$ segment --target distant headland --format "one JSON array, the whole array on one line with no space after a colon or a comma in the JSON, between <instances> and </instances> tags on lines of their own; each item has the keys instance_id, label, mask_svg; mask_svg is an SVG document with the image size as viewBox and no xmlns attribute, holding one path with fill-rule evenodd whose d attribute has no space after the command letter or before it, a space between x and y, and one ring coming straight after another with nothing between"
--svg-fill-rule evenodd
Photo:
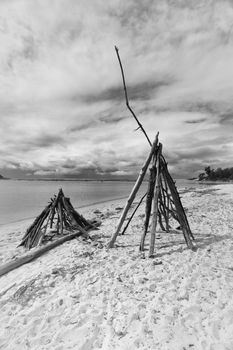
<instances>
[{"instance_id":1,"label":"distant headland","mask_svg":"<svg viewBox=\"0 0 233 350\"><path fill-rule=\"evenodd\" d=\"M226 168L222 169L222 168L213 169L212 170L210 166L207 166L204 170L206 171L198 175L198 181L215 181L232 182L233 180L233 168Z\"/></svg>"},{"instance_id":2,"label":"distant headland","mask_svg":"<svg viewBox=\"0 0 233 350\"><path fill-rule=\"evenodd\" d=\"M0 180L6 180L9 179L5 177L0 174Z\"/></svg>"}]
</instances>

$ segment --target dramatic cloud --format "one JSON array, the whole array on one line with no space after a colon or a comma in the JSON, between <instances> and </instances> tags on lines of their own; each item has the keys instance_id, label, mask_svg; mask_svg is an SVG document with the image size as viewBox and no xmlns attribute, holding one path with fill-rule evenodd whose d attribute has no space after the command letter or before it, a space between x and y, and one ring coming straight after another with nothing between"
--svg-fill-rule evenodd
<instances>
[{"instance_id":1,"label":"dramatic cloud","mask_svg":"<svg viewBox=\"0 0 233 350\"><path fill-rule=\"evenodd\" d=\"M0 173L7 176L18 177L58 176L93 177L134 177L150 149L141 131L134 132L137 126L125 105L120 69L114 49L114 44L119 47L125 71L130 102L151 138L159 131L165 155L175 176L194 176L208 164L214 166L232 166L233 99L233 3L229 0L160 0L156 1L122 0L79 0L10 0L1 0L0 5L0 123Z\"/></svg>"}]
</instances>

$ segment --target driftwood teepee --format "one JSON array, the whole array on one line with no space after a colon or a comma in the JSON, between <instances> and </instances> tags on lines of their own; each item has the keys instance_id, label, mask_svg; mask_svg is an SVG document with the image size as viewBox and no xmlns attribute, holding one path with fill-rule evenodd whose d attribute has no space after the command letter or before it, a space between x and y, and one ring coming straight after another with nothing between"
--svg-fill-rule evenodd
<instances>
[{"instance_id":1,"label":"driftwood teepee","mask_svg":"<svg viewBox=\"0 0 233 350\"><path fill-rule=\"evenodd\" d=\"M157 225L159 223L162 230L168 232L170 231L170 220L171 218L178 222L181 230L182 230L188 249L197 250L193 244L194 237L191 231L187 218L174 182L168 170L166 162L162 154L162 145L158 140L158 134L157 134L148 157L147 158L140 172L137 180L133 188L122 213L116 230L109 243L109 248L113 247L116 239L119 234L124 223L129 210L142 183L150 164L151 165L146 200L144 230L141 238L140 247L140 251L144 250L145 239L149 228L150 219L152 216L151 228L150 230L151 234L150 241L149 256L152 257L154 253L155 240Z\"/></svg>"},{"instance_id":2,"label":"driftwood teepee","mask_svg":"<svg viewBox=\"0 0 233 350\"><path fill-rule=\"evenodd\" d=\"M135 113L129 103L124 73L119 53L119 49L115 46L115 50L117 55L121 71L125 97L126 105L128 109L134 118L138 125L138 129L142 131L151 147L150 152L140 172L137 180L133 188L122 213L116 230L112 236L108 245L109 249L113 247L117 237L119 234L127 216L129 210L142 183L148 168L151 164L147 193L142 198L131 216L122 232L123 235L141 202L142 203L144 198L146 197L146 203L144 229L140 244L140 250L143 252L146 235L148 231L151 215L152 213L151 234L149 256L152 257L154 253L155 237L157 227L157 223L159 223L162 230L169 232L170 228L170 219L172 218L179 223L179 225L183 233L187 246L193 250L197 250L193 243L194 237L191 231L187 218L174 182L168 170L166 161L162 154L162 145L158 139L158 133L156 136L154 143L152 144L143 126L138 119Z\"/></svg>"},{"instance_id":3,"label":"driftwood teepee","mask_svg":"<svg viewBox=\"0 0 233 350\"><path fill-rule=\"evenodd\" d=\"M27 230L19 246L24 246L30 249L30 248L41 245L44 240L46 240L46 235L50 232L55 233L59 235L67 234L71 232L78 231L86 238L90 238L86 230L96 227L91 223L89 222L73 208L69 198L65 197L62 189L60 189L58 195L51 199L51 202L50 202Z\"/></svg>"}]
</instances>

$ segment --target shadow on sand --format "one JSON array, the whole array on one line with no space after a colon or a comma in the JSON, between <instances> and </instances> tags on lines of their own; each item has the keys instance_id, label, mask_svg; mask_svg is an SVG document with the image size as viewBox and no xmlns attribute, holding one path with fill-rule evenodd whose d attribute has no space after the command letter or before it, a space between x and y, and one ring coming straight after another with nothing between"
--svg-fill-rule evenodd
<instances>
[{"instance_id":1,"label":"shadow on sand","mask_svg":"<svg viewBox=\"0 0 233 350\"><path fill-rule=\"evenodd\" d=\"M204 236L199 234L197 234L193 236L195 236L195 240L194 242L198 252L199 249L204 249L212 244L220 242L228 239L232 239L232 236L228 235L224 235L220 236L212 234L208 234ZM162 257L166 255L171 255L178 252L180 253L188 249L184 239L182 241L180 240L173 240L168 242L164 244L157 245L157 251L164 248L170 248L172 249L168 250L164 252L159 252L154 254L154 258ZM178 249L173 249L171 248L178 247L176 248Z\"/></svg>"},{"instance_id":2,"label":"shadow on sand","mask_svg":"<svg viewBox=\"0 0 233 350\"><path fill-rule=\"evenodd\" d=\"M155 251L154 258L159 258L167 255L171 255L174 253L180 253L188 249L185 241L183 237L178 239L174 239L168 242L161 242L168 234L161 233L159 238L157 236L157 243L155 247ZM228 235L222 235L222 236L211 234L202 235L200 234L194 234L195 239L194 243L197 250L204 249L212 244L220 242L225 240L232 239L232 236ZM133 247L137 248L140 243L135 241L135 244L116 244L115 247L118 248L129 248ZM145 252L149 251L148 242L145 246ZM165 247L166 251L158 252ZM172 234L177 233L179 232L173 232ZM181 235L183 233L178 233Z\"/></svg>"}]
</instances>

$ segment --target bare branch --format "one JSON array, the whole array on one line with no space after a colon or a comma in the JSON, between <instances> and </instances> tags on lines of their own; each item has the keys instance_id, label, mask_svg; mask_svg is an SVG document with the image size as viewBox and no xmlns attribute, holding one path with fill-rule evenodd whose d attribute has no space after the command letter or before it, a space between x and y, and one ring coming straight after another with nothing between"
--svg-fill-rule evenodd
<instances>
[{"instance_id":1,"label":"bare branch","mask_svg":"<svg viewBox=\"0 0 233 350\"><path fill-rule=\"evenodd\" d=\"M120 57L119 53L119 49L115 46L115 49L118 59L121 71L123 83L125 96L126 104L127 107L135 119L137 123L147 139L147 140L151 147L152 145L152 144L144 128L138 119L131 107L130 108L128 97L126 85L123 68Z\"/></svg>"}]
</instances>

